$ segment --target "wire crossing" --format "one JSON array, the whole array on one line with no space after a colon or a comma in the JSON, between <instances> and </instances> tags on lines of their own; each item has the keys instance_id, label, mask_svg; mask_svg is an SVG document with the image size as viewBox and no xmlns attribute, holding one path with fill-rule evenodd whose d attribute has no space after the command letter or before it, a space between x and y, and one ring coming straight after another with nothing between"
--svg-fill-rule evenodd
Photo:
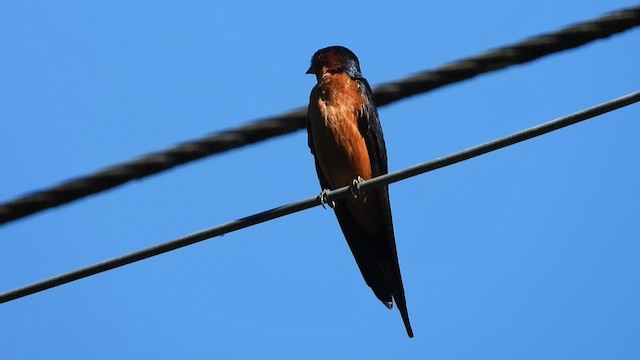
<instances>
[{"instance_id":1,"label":"wire crossing","mask_svg":"<svg viewBox=\"0 0 640 360\"><path fill-rule=\"evenodd\" d=\"M0 303L7 302L103 272L184 247L204 240L248 227L320 205L322 200L317 196L282 206L211 228L167 242L55 277L4 293L0 295ZM464 161L560 129L640 101L640 91L633 93L551 121L490 142L485 143L465 150L392 173L381 176L362 182L358 186L359 190L366 191ZM327 192L327 201L335 201L352 196L352 188L348 186Z\"/></svg>"},{"instance_id":2,"label":"wire crossing","mask_svg":"<svg viewBox=\"0 0 640 360\"><path fill-rule=\"evenodd\" d=\"M5 223L100 192L116 187L132 180L139 179L164 171L185 163L278 136L285 135L304 128L306 124L306 109L299 109L276 116L253 122L237 128L223 131L198 139L186 142L168 149L145 155L127 162L114 165L86 176L67 181L53 187L22 196L0 205L0 225ZM513 65L525 63L550 54L577 47L595 40L605 38L640 25L640 5L609 13L597 19L576 24L556 32L540 35L518 43L502 47L482 54L457 61L434 70L427 71L402 79L377 86L373 90L377 106L381 106L444 86Z\"/></svg>"}]
</instances>

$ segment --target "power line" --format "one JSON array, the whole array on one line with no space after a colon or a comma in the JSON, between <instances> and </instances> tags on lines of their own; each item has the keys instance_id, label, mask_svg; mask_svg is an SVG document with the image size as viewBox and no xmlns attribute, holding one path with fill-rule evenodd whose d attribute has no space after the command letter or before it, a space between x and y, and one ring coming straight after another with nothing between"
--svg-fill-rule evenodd
<instances>
[{"instance_id":1,"label":"power line","mask_svg":"<svg viewBox=\"0 0 640 360\"><path fill-rule=\"evenodd\" d=\"M518 43L491 50L482 54L457 61L434 70L422 72L407 78L377 86L374 90L376 104L380 106L447 85L474 77L478 75L502 69L514 65L529 62L547 55L581 46L595 40L605 38L640 25L640 5L607 14L597 19L576 24L556 32L540 35Z\"/></svg>"},{"instance_id":2,"label":"power line","mask_svg":"<svg viewBox=\"0 0 640 360\"><path fill-rule=\"evenodd\" d=\"M165 150L149 154L130 161L112 166L81 178L73 179L56 186L31 193L0 205L0 225L52 207L58 206L120 185L132 180L143 178L191 161L293 132L306 127L306 109L301 108L284 114L253 122L237 128L227 130L181 144ZM375 87L373 91L377 105L381 106L485 73L501 69L513 65L528 62L549 54L577 47L592 41L610 36L640 25L640 5L610 13L592 21L582 22L553 33L545 34L527 40L454 62L439 68Z\"/></svg>"},{"instance_id":3,"label":"power line","mask_svg":"<svg viewBox=\"0 0 640 360\"><path fill-rule=\"evenodd\" d=\"M174 250L208 239L307 209L321 204L320 197L313 197L256 214L151 247L119 257L4 293L0 295L0 303L7 302L77 280ZM358 186L361 191L366 191L460 162L557 130L640 101L640 91L633 93L551 121L490 142L485 143L459 152L360 183ZM327 201L336 201L352 195L352 188L348 186L327 192Z\"/></svg>"}]
</instances>

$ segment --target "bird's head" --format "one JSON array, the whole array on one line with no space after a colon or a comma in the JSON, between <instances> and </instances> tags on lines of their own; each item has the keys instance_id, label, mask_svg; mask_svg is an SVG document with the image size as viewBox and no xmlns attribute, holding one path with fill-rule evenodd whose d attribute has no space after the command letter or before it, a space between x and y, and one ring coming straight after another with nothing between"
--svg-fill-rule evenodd
<instances>
[{"instance_id":1,"label":"bird's head","mask_svg":"<svg viewBox=\"0 0 640 360\"><path fill-rule=\"evenodd\" d=\"M332 46L318 50L313 56L311 60L311 65L306 73L309 74L315 74L318 80L322 78L323 75L328 74L345 73L353 79L362 78L358 59L354 53L345 47L339 46Z\"/></svg>"}]
</instances>

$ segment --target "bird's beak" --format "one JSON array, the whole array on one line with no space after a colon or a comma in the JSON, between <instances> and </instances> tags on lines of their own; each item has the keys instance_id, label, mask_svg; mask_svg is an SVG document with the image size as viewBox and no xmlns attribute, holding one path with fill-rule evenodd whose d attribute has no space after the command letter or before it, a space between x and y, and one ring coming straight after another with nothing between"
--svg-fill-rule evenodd
<instances>
[{"instance_id":1,"label":"bird's beak","mask_svg":"<svg viewBox=\"0 0 640 360\"><path fill-rule=\"evenodd\" d=\"M313 66L310 66L308 70L307 69L306 74L314 74Z\"/></svg>"}]
</instances>

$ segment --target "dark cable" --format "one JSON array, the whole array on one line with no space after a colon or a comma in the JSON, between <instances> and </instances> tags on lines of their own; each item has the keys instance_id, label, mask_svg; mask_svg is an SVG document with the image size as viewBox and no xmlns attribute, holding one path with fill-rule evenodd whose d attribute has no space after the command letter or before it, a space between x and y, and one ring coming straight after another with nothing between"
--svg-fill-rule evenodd
<instances>
[{"instance_id":1,"label":"dark cable","mask_svg":"<svg viewBox=\"0 0 640 360\"><path fill-rule=\"evenodd\" d=\"M46 280L7 292L0 295L0 303L7 302L61 285L164 253L214 237L307 209L321 204L319 196L279 207L192 234L187 236L93 265ZM603 114L640 101L640 92L636 92L587 109L522 131L496 140L402 170L362 182L358 186L361 191L365 191L447 166L500 149ZM327 202L339 200L353 195L351 187L344 187L327 192Z\"/></svg>"},{"instance_id":2,"label":"dark cable","mask_svg":"<svg viewBox=\"0 0 640 360\"><path fill-rule=\"evenodd\" d=\"M203 138L187 142L169 149L145 155L131 161L115 165L84 177L73 179L51 188L38 191L20 197L0 205L0 224L25 217L31 214L118 186L132 180L143 178L194 160L296 131L305 127L306 119L306 109L298 109L287 113L251 123L247 125L213 134ZM546 55L576 47L598 39L604 38L640 25L640 5L610 13L600 18L571 26L557 32L538 36L522 42L496 49L480 55L460 60L431 71L427 71L401 80L383 84L374 88L375 101L379 107L396 101L485 73L533 60Z\"/></svg>"}]
</instances>

